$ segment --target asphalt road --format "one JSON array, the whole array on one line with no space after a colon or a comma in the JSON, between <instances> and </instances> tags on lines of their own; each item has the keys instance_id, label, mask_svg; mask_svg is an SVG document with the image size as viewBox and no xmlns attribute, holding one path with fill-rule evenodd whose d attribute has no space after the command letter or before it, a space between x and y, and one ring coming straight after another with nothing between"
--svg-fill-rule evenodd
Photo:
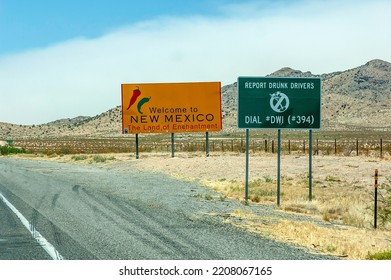
<instances>
[{"instance_id":1,"label":"asphalt road","mask_svg":"<svg viewBox=\"0 0 391 280\"><path fill-rule=\"evenodd\" d=\"M0 230L0 259L5 260L13 260L36 259L50 259L49 255L43 249L32 236L30 232L22 225L20 221L14 213L0 200L0 219L1 223Z\"/></svg>"},{"instance_id":2,"label":"asphalt road","mask_svg":"<svg viewBox=\"0 0 391 280\"><path fill-rule=\"evenodd\" d=\"M174 179L161 174L143 173L113 168L7 158L0 158L0 193L51 243L64 259L92 259L96 260L145 259L199 259L203 260L214 259L327 259L327 256L312 254L306 250L270 240L223 223L209 213L231 211L241 206L236 202L199 199L207 191L199 185ZM33 238L13 212L0 200L0 259L46 259L51 258Z\"/></svg>"}]
</instances>

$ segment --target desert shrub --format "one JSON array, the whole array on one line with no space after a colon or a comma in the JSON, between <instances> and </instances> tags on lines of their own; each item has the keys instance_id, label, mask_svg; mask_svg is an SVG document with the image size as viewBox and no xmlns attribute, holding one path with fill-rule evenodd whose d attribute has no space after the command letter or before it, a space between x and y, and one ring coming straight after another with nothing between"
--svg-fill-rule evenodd
<instances>
[{"instance_id":1,"label":"desert shrub","mask_svg":"<svg viewBox=\"0 0 391 280\"><path fill-rule=\"evenodd\" d=\"M85 155L75 155L71 157L73 160L77 161L82 160L86 160L88 157Z\"/></svg>"},{"instance_id":2,"label":"desert shrub","mask_svg":"<svg viewBox=\"0 0 391 280\"><path fill-rule=\"evenodd\" d=\"M390 188L386 189L386 190L384 195L380 197L380 204L378 207L378 216L382 226L385 226L386 224L391 222L391 190Z\"/></svg>"},{"instance_id":3,"label":"desert shrub","mask_svg":"<svg viewBox=\"0 0 391 280\"><path fill-rule=\"evenodd\" d=\"M343 155L346 156L351 156L353 151L355 151L355 147L349 144L348 144L344 146L343 149Z\"/></svg>"},{"instance_id":4,"label":"desert shrub","mask_svg":"<svg viewBox=\"0 0 391 280\"><path fill-rule=\"evenodd\" d=\"M95 155L93 158L93 161L97 163L102 163L106 162L107 158L103 156L99 155Z\"/></svg>"},{"instance_id":5,"label":"desert shrub","mask_svg":"<svg viewBox=\"0 0 391 280\"><path fill-rule=\"evenodd\" d=\"M258 203L261 202L261 197L257 195L250 195L249 198L250 201Z\"/></svg>"},{"instance_id":6,"label":"desert shrub","mask_svg":"<svg viewBox=\"0 0 391 280\"><path fill-rule=\"evenodd\" d=\"M266 183L273 183L273 179L272 178L268 176L264 176L264 179Z\"/></svg>"},{"instance_id":7,"label":"desert shrub","mask_svg":"<svg viewBox=\"0 0 391 280\"><path fill-rule=\"evenodd\" d=\"M7 146L0 146L0 155L6 155L13 154L26 153L26 150L23 148L18 148L11 146L5 145Z\"/></svg>"},{"instance_id":8,"label":"desert shrub","mask_svg":"<svg viewBox=\"0 0 391 280\"><path fill-rule=\"evenodd\" d=\"M367 259L370 260L391 260L391 251L382 251L384 252L380 252L372 254L368 254Z\"/></svg>"},{"instance_id":9,"label":"desert shrub","mask_svg":"<svg viewBox=\"0 0 391 280\"><path fill-rule=\"evenodd\" d=\"M64 147L60 147L56 152L57 154L66 155L74 153L74 149L72 147L68 146L62 146Z\"/></svg>"},{"instance_id":10,"label":"desert shrub","mask_svg":"<svg viewBox=\"0 0 391 280\"><path fill-rule=\"evenodd\" d=\"M325 179L325 181L330 182L340 182L342 181L338 178L330 175L327 175Z\"/></svg>"}]
</instances>

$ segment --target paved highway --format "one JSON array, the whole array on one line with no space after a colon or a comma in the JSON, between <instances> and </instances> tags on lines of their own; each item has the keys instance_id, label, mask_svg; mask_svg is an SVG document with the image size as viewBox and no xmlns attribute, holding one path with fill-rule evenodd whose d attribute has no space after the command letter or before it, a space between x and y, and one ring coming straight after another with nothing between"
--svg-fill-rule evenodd
<instances>
[{"instance_id":1,"label":"paved highway","mask_svg":"<svg viewBox=\"0 0 391 280\"><path fill-rule=\"evenodd\" d=\"M242 206L234 201L222 202L215 200L210 201L199 198L208 191L195 183L184 182L160 174L144 173L115 168L7 158L0 158L0 193L29 221L30 227L39 232L55 249L64 259L101 259L108 260L131 259L204 259L324 259L328 257L309 253L305 250L267 239L223 223L209 213L228 212ZM52 258L33 237L13 211L0 198L0 259L45 259Z\"/></svg>"},{"instance_id":2,"label":"paved highway","mask_svg":"<svg viewBox=\"0 0 391 280\"><path fill-rule=\"evenodd\" d=\"M32 236L32 234L23 226L21 222L15 214L6 206L4 202L0 200L0 219L1 223L0 230L0 259L5 260L43 259L50 259L50 257L45 251L37 242Z\"/></svg>"}]
</instances>

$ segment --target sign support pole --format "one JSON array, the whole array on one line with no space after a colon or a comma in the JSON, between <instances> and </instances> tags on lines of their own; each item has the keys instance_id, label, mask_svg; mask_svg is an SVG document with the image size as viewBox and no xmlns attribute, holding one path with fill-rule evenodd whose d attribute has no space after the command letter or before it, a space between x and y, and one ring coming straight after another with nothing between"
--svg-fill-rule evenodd
<instances>
[{"instance_id":1,"label":"sign support pole","mask_svg":"<svg viewBox=\"0 0 391 280\"><path fill-rule=\"evenodd\" d=\"M281 129L278 129L278 148L277 165L277 206L280 206L280 176L281 158Z\"/></svg>"},{"instance_id":2,"label":"sign support pole","mask_svg":"<svg viewBox=\"0 0 391 280\"><path fill-rule=\"evenodd\" d=\"M309 201L312 201L312 131L310 128L309 133Z\"/></svg>"},{"instance_id":3,"label":"sign support pole","mask_svg":"<svg viewBox=\"0 0 391 280\"><path fill-rule=\"evenodd\" d=\"M174 133L171 133L171 157L174 158L175 150L174 135Z\"/></svg>"},{"instance_id":4,"label":"sign support pole","mask_svg":"<svg viewBox=\"0 0 391 280\"><path fill-rule=\"evenodd\" d=\"M375 169L375 183L374 185L375 189L374 206L374 227L376 230L377 226L377 208L378 192L378 169Z\"/></svg>"},{"instance_id":5,"label":"sign support pole","mask_svg":"<svg viewBox=\"0 0 391 280\"><path fill-rule=\"evenodd\" d=\"M139 135L137 134L135 134L135 140L136 144L135 142L136 148L136 159L139 159Z\"/></svg>"},{"instance_id":6,"label":"sign support pole","mask_svg":"<svg viewBox=\"0 0 391 280\"><path fill-rule=\"evenodd\" d=\"M209 134L210 133L206 132L206 140L205 147L206 157L209 157Z\"/></svg>"},{"instance_id":7,"label":"sign support pole","mask_svg":"<svg viewBox=\"0 0 391 280\"><path fill-rule=\"evenodd\" d=\"M249 166L249 129L246 129L246 163L245 180L245 198L246 204L248 201L248 190Z\"/></svg>"}]
</instances>

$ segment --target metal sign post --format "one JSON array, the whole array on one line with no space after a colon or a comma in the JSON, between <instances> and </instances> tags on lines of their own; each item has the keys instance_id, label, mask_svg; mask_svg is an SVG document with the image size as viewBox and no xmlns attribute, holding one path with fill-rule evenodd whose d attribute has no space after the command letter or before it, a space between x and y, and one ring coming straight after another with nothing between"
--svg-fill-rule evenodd
<instances>
[{"instance_id":1,"label":"metal sign post","mask_svg":"<svg viewBox=\"0 0 391 280\"><path fill-rule=\"evenodd\" d=\"M309 201L312 201L312 130L309 130L309 177L308 175L309 181Z\"/></svg>"},{"instance_id":2,"label":"metal sign post","mask_svg":"<svg viewBox=\"0 0 391 280\"><path fill-rule=\"evenodd\" d=\"M246 129L246 163L245 180L245 198L246 204L248 201L248 186L249 162L249 129Z\"/></svg>"},{"instance_id":3,"label":"metal sign post","mask_svg":"<svg viewBox=\"0 0 391 280\"><path fill-rule=\"evenodd\" d=\"M375 181L374 188L375 186L374 209L374 227L376 230L377 226L377 203L378 197L377 199L378 193L378 169L375 169L375 178L374 176Z\"/></svg>"},{"instance_id":4,"label":"metal sign post","mask_svg":"<svg viewBox=\"0 0 391 280\"><path fill-rule=\"evenodd\" d=\"M171 157L174 158L175 150L174 134L175 133L171 133Z\"/></svg>"},{"instance_id":5,"label":"metal sign post","mask_svg":"<svg viewBox=\"0 0 391 280\"><path fill-rule=\"evenodd\" d=\"M205 146L206 157L209 157L209 134L210 133L206 132L206 138L205 143L206 141Z\"/></svg>"},{"instance_id":6,"label":"metal sign post","mask_svg":"<svg viewBox=\"0 0 391 280\"><path fill-rule=\"evenodd\" d=\"M135 138L136 154L136 159L139 159L139 135L137 134L135 134Z\"/></svg>"},{"instance_id":7,"label":"metal sign post","mask_svg":"<svg viewBox=\"0 0 391 280\"><path fill-rule=\"evenodd\" d=\"M278 129L278 148L277 165L277 206L280 206L280 181L281 173L280 175L281 163L281 131L282 130Z\"/></svg>"}]
</instances>

